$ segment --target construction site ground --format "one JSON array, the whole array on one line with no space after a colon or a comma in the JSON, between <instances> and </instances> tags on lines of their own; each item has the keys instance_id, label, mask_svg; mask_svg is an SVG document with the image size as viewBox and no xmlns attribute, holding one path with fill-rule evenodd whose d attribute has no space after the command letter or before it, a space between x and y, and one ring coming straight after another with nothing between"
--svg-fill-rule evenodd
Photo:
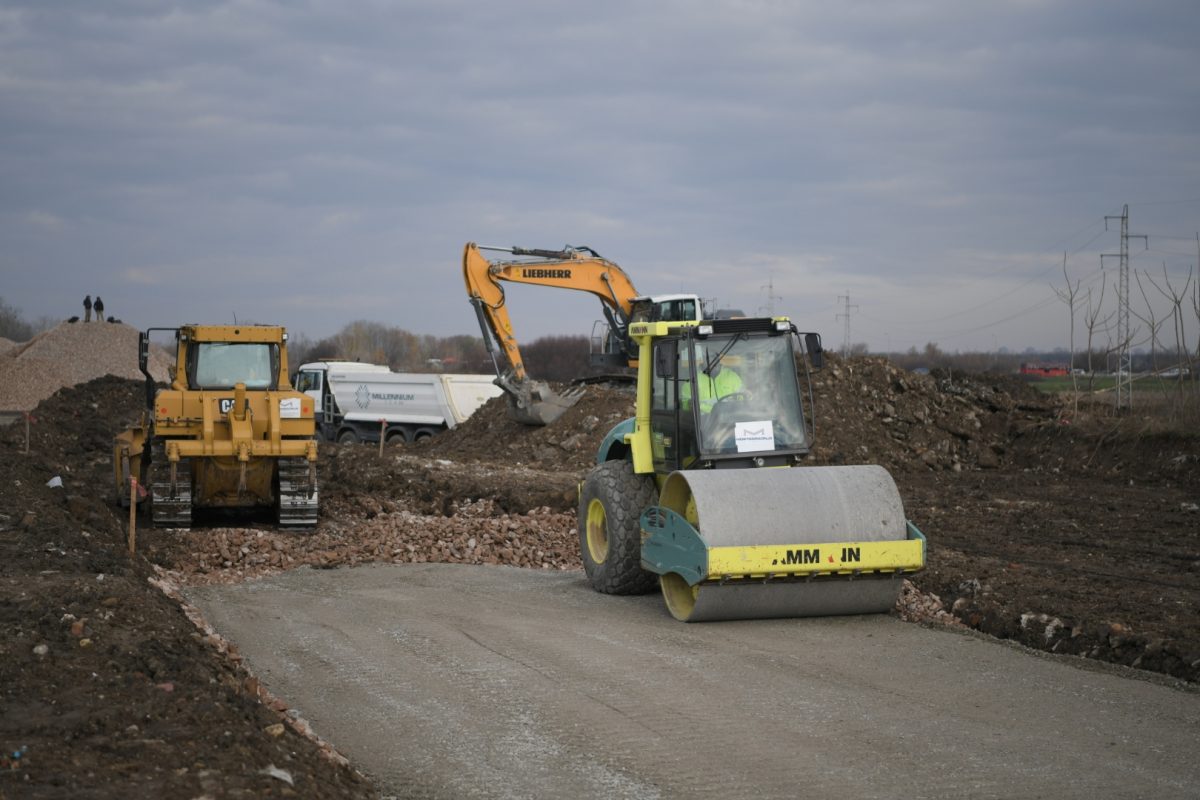
<instances>
[{"instance_id":1,"label":"construction site ground","mask_svg":"<svg viewBox=\"0 0 1200 800\"><path fill-rule=\"evenodd\" d=\"M315 533L278 531L269 520L202 515L189 533L138 528L135 558L128 555L126 512L114 502L109 451L112 435L139 418L145 385L129 378L106 377L71 386L74 373L34 409L29 429L20 421L0 431L0 624L7 633L0 641L0 797L249 796L372 797L377 787L320 741L304 719L249 670L241 654L178 598L198 586L239 583L298 569L348 570L360 564L448 562L556 571L579 570L574 511L577 485L606 430L632 412L632 395L624 388L591 385L582 401L552 426L533 430L509 421L497 399L459 428L420 445L386 447L321 445L321 521ZM929 565L904 593L895 615L929 626L960 626L1085 664L1106 665L1177 687L1182 702L1195 703L1200 671L1200 437L1193 428L1152 416L1073 413L1016 380L944 375L916 376L876 359L834 360L816 378L817 440L813 464L880 463L893 473L910 517L929 538ZM663 610L661 625L678 625Z\"/></svg>"}]
</instances>

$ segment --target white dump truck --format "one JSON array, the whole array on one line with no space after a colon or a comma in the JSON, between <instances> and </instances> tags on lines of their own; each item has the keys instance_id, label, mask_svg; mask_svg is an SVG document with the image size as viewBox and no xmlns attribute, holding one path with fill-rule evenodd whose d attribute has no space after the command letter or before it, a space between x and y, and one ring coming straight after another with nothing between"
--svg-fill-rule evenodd
<instances>
[{"instance_id":1,"label":"white dump truck","mask_svg":"<svg viewBox=\"0 0 1200 800\"><path fill-rule=\"evenodd\" d=\"M494 376L485 374L397 373L382 365L345 361L317 361L300 365L295 380L295 387L315 400L318 437L342 443L379 442L381 434L389 441L411 442L425 439L461 423L489 399L504 393L494 382Z\"/></svg>"}]
</instances>

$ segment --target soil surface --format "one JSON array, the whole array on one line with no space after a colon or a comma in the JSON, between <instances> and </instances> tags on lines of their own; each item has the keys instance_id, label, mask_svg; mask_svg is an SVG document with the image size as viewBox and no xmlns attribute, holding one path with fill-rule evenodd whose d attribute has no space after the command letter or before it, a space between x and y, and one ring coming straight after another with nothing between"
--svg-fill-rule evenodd
<instances>
[{"instance_id":1,"label":"soil surface","mask_svg":"<svg viewBox=\"0 0 1200 800\"><path fill-rule=\"evenodd\" d=\"M128 556L127 513L114 502L109 451L112 435L140 417L145 385L135 380L106 377L60 390L34 409L27 454L24 425L0 428L0 625L8 634L0 640L0 797L247 796L372 797L373 786L316 738L303 719L260 686L235 651L171 594L181 585L247 580L296 568L344 568L367 562L452 562L511 565L541 570L579 569L575 491L607 429L632 413L632 392L616 386L588 386L584 399L553 425L538 429L511 423L497 398L458 428L421 445L321 447L322 520L314 533L280 532L266 520L203 516L189 533L138 528L136 556ZM893 473L910 517L929 537L929 567L908 586L895 613L930 624L964 625L1034 647L1158 672L1185 681L1200 682L1200 433L1172 431L1149 419L1067 415L1062 406L1017 381L946 375L916 376L871 358L842 363L835 358L816 379L817 464L880 463Z\"/></svg>"}]
</instances>

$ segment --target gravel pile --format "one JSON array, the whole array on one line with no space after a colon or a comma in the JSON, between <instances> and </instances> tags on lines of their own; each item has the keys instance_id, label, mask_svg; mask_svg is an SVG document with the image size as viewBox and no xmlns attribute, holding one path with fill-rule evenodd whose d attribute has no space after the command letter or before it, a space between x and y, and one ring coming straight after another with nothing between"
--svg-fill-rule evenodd
<instances>
[{"instance_id":1,"label":"gravel pile","mask_svg":"<svg viewBox=\"0 0 1200 800\"><path fill-rule=\"evenodd\" d=\"M5 349L0 346L0 410L27 411L62 388L76 385L107 375L137 379L143 378L138 368L138 330L121 323L68 323L64 322L24 343ZM159 350L152 348L149 368L152 376L159 381L167 381L167 367L173 362Z\"/></svg>"},{"instance_id":2,"label":"gravel pile","mask_svg":"<svg viewBox=\"0 0 1200 800\"><path fill-rule=\"evenodd\" d=\"M175 579L188 584L231 583L305 566L328 568L373 562L392 563L458 563L504 565L538 569L581 569L573 515L539 507L526 514L502 513L491 500L467 500L457 504L451 517L411 513L387 501L380 503L367 496L357 504L356 513L365 513L365 518L348 518L343 511L327 509L333 518L310 536L284 531L241 528L198 530L181 534L182 557L177 556L171 570Z\"/></svg>"}]
</instances>

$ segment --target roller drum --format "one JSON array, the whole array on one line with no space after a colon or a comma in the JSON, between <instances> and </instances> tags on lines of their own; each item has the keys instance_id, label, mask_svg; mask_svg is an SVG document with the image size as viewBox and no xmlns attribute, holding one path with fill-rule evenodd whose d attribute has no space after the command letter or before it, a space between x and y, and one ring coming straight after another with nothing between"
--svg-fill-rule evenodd
<instances>
[{"instance_id":1,"label":"roller drum","mask_svg":"<svg viewBox=\"0 0 1200 800\"><path fill-rule=\"evenodd\" d=\"M864 466L688 471L672 473L664 486L660 503L687 518L707 547L733 547L906 540L906 519L899 493L889 473L880 466ZM808 579L736 579L688 586L678 575L664 575L661 584L671 614L686 621L699 621L873 613L886 612L894 605L902 582L895 576L824 576Z\"/></svg>"}]
</instances>

